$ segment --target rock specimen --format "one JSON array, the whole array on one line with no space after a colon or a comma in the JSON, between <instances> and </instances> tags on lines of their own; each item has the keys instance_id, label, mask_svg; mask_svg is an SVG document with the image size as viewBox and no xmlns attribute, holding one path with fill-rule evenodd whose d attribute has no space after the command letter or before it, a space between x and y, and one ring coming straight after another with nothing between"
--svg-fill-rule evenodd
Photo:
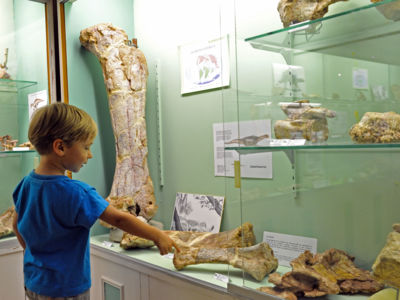
<instances>
[{"instance_id":1,"label":"rock specimen","mask_svg":"<svg viewBox=\"0 0 400 300\"><path fill-rule=\"evenodd\" d=\"M320 107L312 107L308 102L295 102L288 104L282 104L281 108L288 117L286 120L277 120L274 125L274 131L277 139L305 139L314 142L327 141L329 133L327 118L332 118L336 116L336 112Z\"/></svg>"},{"instance_id":2,"label":"rock specimen","mask_svg":"<svg viewBox=\"0 0 400 300\"><path fill-rule=\"evenodd\" d=\"M179 252L175 252L173 261L175 268L179 270L189 265L205 263L218 263L229 264L235 267L243 270L257 280L260 281L268 274L276 270L278 266L278 260L274 257L273 252L267 243L263 242L253 246L241 248L236 247L232 248L188 248L184 249Z\"/></svg>"},{"instance_id":3,"label":"rock specimen","mask_svg":"<svg viewBox=\"0 0 400 300\"><path fill-rule=\"evenodd\" d=\"M366 112L358 124L353 125L349 132L350 135L353 141L359 143L393 143L400 142L400 114L393 112L387 112L383 113L375 112Z\"/></svg>"},{"instance_id":4,"label":"rock specimen","mask_svg":"<svg viewBox=\"0 0 400 300\"><path fill-rule=\"evenodd\" d=\"M376 259L372 267L374 277L378 280L396 288L400 288L400 224L393 224L393 231L389 233L386 243L384 247L379 254Z\"/></svg>"},{"instance_id":5,"label":"rock specimen","mask_svg":"<svg viewBox=\"0 0 400 300\"><path fill-rule=\"evenodd\" d=\"M243 225L232 230L218 233L182 231L163 231L166 233L173 239L180 249L205 248L221 248L246 247L254 245L255 241L255 237L252 224L248 223L244 223ZM137 243L137 239L126 233L125 233L122 239L120 246L125 249L135 248Z\"/></svg>"},{"instance_id":6,"label":"rock specimen","mask_svg":"<svg viewBox=\"0 0 400 300\"><path fill-rule=\"evenodd\" d=\"M2 237L10 234L14 231L13 230L12 224L15 213L15 211L14 207L10 207L12 208L8 208L4 213L0 215L0 237Z\"/></svg>"},{"instance_id":7,"label":"rock specimen","mask_svg":"<svg viewBox=\"0 0 400 300\"><path fill-rule=\"evenodd\" d=\"M322 18L328 11L328 6L336 2L341 1L348 1L346 0L281 0L278 5L278 9L282 23L286 27L293 24L309 20L312 20Z\"/></svg>"},{"instance_id":8,"label":"rock specimen","mask_svg":"<svg viewBox=\"0 0 400 300\"><path fill-rule=\"evenodd\" d=\"M6 136L0 136L0 143L3 151L9 151L13 150L14 147L16 147L18 140L14 139L9 135L4 135Z\"/></svg>"},{"instance_id":9,"label":"rock specimen","mask_svg":"<svg viewBox=\"0 0 400 300\"><path fill-rule=\"evenodd\" d=\"M109 102L109 106L116 147L116 166L111 191L107 199L112 205L136 215L142 216L147 220L151 219L157 211L152 180L149 175L147 163L147 144L145 114L145 107L146 85L148 73L146 60L142 52L129 43L127 35L123 30L108 23L103 23L82 30L80 34L80 42L84 47L97 56L101 64Z\"/></svg>"},{"instance_id":10,"label":"rock specimen","mask_svg":"<svg viewBox=\"0 0 400 300\"><path fill-rule=\"evenodd\" d=\"M329 249L322 253L318 253L314 255L307 250L291 262L292 271L287 273L282 276L277 273L273 273L268 277L268 281L275 284L274 290L279 292L286 291L291 292L298 296L313 297L323 296L329 294L348 293L352 294L359 293L371 294L377 292L384 286L375 280L369 271L363 270L356 267L353 262L354 258L343 251L335 249ZM263 290L268 293L268 289Z\"/></svg>"},{"instance_id":11,"label":"rock specimen","mask_svg":"<svg viewBox=\"0 0 400 300\"><path fill-rule=\"evenodd\" d=\"M292 292L284 290L281 290L277 288L271 287L261 287L256 290L258 290L265 293L280 297L281 298L288 300L297 300L297 296Z\"/></svg>"},{"instance_id":12,"label":"rock specimen","mask_svg":"<svg viewBox=\"0 0 400 300\"><path fill-rule=\"evenodd\" d=\"M5 58L3 64L0 64L0 79L11 79L9 73L7 73L7 69L8 69L7 65L8 57L8 48L6 48L5 51Z\"/></svg>"}]
</instances>

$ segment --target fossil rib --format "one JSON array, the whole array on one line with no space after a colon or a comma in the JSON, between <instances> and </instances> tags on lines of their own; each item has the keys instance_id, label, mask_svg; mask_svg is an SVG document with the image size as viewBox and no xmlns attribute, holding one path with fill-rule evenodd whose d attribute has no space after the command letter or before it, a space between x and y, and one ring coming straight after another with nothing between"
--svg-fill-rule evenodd
<instances>
[{"instance_id":1,"label":"fossil rib","mask_svg":"<svg viewBox=\"0 0 400 300\"><path fill-rule=\"evenodd\" d=\"M147 144L145 114L145 105L146 85L148 73L146 60L142 52L136 48L128 45L128 36L123 30L108 23L103 23L82 30L80 34L80 43L96 56L101 64L109 102L109 106L116 145L116 167L111 191L107 199L112 205L121 207L133 214L142 216L148 220L152 218L156 212L157 208L155 201L153 185L149 173L147 163Z\"/></svg>"}]
</instances>

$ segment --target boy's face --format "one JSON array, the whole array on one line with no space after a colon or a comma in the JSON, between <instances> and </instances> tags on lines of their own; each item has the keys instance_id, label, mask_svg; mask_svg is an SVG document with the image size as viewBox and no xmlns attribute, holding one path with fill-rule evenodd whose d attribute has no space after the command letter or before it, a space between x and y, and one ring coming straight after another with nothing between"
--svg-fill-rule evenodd
<instances>
[{"instance_id":1,"label":"boy's face","mask_svg":"<svg viewBox=\"0 0 400 300\"><path fill-rule=\"evenodd\" d=\"M93 138L88 140L75 142L71 147L66 147L65 152L63 159L64 167L72 172L78 172L83 165L87 163L89 159L93 157L90 148L93 143Z\"/></svg>"}]
</instances>

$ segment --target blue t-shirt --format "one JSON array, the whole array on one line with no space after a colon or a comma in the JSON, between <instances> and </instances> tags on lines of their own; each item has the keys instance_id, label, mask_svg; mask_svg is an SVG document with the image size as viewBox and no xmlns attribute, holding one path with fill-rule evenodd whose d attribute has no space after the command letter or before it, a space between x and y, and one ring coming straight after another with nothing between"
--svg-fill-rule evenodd
<instances>
[{"instance_id":1,"label":"blue t-shirt","mask_svg":"<svg viewBox=\"0 0 400 300\"><path fill-rule=\"evenodd\" d=\"M91 287L90 269L90 254L89 231L91 227L108 206L108 202L96 192L94 188L80 181L71 179L65 176L54 176L38 175L33 171L18 184L13 194L13 198L18 216L18 229L26 244L26 248L24 256L24 278L26 287L35 293L53 297L69 297L82 293Z\"/></svg>"}]
</instances>

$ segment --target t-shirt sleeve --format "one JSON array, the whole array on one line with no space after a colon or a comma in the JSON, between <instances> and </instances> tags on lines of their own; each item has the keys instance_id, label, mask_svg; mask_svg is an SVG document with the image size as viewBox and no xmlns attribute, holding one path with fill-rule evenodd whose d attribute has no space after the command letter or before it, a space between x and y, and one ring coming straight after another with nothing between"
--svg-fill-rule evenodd
<instances>
[{"instance_id":1,"label":"t-shirt sleeve","mask_svg":"<svg viewBox=\"0 0 400 300\"><path fill-rule=\"evenodd\" d=\"M76 216L75 221L75 225L79 225L88 228L90 228L105 210L109 204L103 197L98 194L96 190L92 187L82 190L80 194L79 205Z\"/></svg>"}]
</instances>

